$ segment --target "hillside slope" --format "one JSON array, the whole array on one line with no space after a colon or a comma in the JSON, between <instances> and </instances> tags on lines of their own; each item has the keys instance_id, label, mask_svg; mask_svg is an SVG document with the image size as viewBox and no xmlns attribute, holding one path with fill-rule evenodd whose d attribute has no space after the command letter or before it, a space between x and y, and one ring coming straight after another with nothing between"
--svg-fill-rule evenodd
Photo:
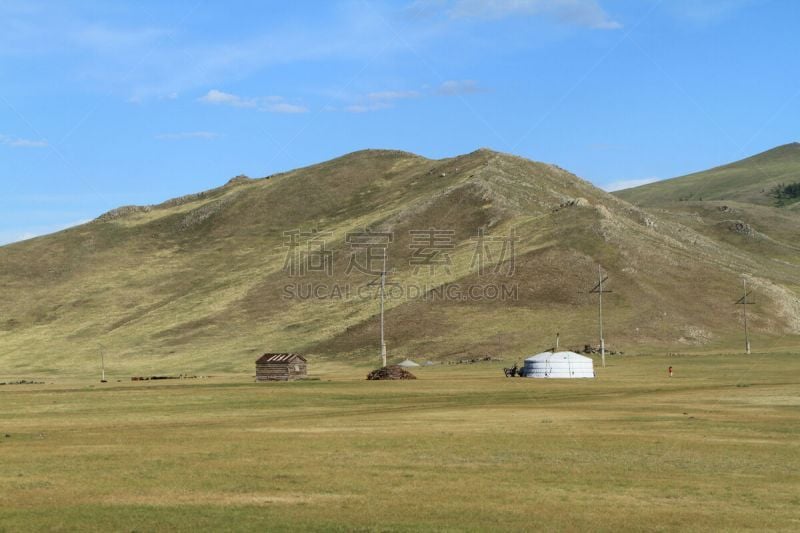
<instances>
[{"instance_id":1,"label":"hillside slope","mask_svg":"<svg viewBox=\"0 0 800 533\"><path fill-rule=\"evenodd\" d=\"M386 319L390 357L440 360L488 354L514 359L549 347L557 331L567 347L597 342L596 299L587 293L596 281L598 263L609 273L606 336L609 346L629 352L696 349L727 349L740 344L740 309L734 304L743 273L761 297L751 316L754 339L763 346L796 346L800 332L800 274L796 266L702 234L668 213L663 217L640 210L557 167L487 150L441 160L429 160L406 152L366 150L317 165L257 180L238 178L217 189L152 206L120 208L80 227L0 248L0 376L95 373L102 351L112 376L164 373L251 372L255 355L265 351L300 351L315 357L364 362L378 360L378 306L374 285L384 246L388 250L389 290Z\"/></svg>"},{"instance_id":2,"label":"hillside slope","mask_svg":"<svg viewBox=\"0 0 800 533\"><path fill-rule=\"evenodd\" d=\"M739 161L688 175L616 192L615 195L631 203L641 206L662 206L681 201L698 201L721 200L760 205L775 205L775 199L768 194L777 184L800 182L800 143L790 143Z\"/></svg>"}]
</instances>

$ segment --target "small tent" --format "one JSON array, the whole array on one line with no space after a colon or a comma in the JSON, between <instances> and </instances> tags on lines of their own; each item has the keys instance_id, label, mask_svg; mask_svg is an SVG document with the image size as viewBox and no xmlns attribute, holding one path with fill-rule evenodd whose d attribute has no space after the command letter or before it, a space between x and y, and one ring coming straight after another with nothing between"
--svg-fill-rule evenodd
<instances>
[{"instance_id":1,"label":"small tent","mask_svg":"<svg viewBox=\"0 0 800 533\"><path fill-rule=\"evenodd\" d=\"M420 365L409 359L407 359L398 364L398 366L406 368L417 367L421 366Z\"/></svg>"},{"instance_id":2,"label":"small tent","mask_svg":"<svg viewBox=\"0 0 800 533\"><path fill-rule=\"evenodd\" d=\"M583 356L573 352L567 351L560 352L545 352L526 358L524 362L523 373L524 377L543 378L594 378L593 362L591 358Z\"/></svg>"}]
</instances>

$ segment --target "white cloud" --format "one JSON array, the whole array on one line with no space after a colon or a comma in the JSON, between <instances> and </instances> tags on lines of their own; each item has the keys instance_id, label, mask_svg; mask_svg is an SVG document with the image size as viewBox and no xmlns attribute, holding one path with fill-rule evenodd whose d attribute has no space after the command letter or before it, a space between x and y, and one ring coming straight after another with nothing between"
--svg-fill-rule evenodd
<instances>
[{"instance_id":1,"label":"white cloud","mask_svg":"<svg viewBox=\"0 0 800 533\"><path fill-rule=\"evenodd\" d=\"M284 102L275 103L264 106L259 110L275 113L284 113L288 114L305 113L309 111L305 106L292 104Z\"/></svg>"},{"instance_id":2,"label":"white cloud","mask_svg":"<svg viewBox=\"0 0 800 533\"><path fill-rule=\"evenodd\" d=\"M254 98L244 97L214 89L212 89L206 94L198 99L198 101L209 104L218 105L226 105L241 108L253 108L263 112L294 114L308 112L308 108L302 105L285 102L283 97L279 96L270 96L258 98Z\"/></svg>"},{"instance_id":3,"label":"white cloud","mask_svg":"<svg viewBox=\"0 0 800 533\"><path fill-rule=\"evenodd\" d=\"M437 90L437 93L441 95L450 96L486 92L486 90L479 86L475 80L447 80L441 84Z\"/></svg>"},{"instance_id":4,"label":"white cloud","mask_svg":"<svg viewBox=\"0 0 800 533\"><path fill-rule=\"evenodd\" d=\"M49 146L48 142L45 140L33 140L14 137L0 134L0 144L11 147L18 148L41 148Z\"/></svg>"},{"instance_id":5,"label":"white cloud","mask_svg":"<svg viewBox=\"0 0 800 533\"><path fill-rule=\"evenodd\" d=\"M448 7L450 0L415 0L407 5L403 11L405 17L412 20L419 20L431 18L439 14Z\"/></svg>"},{"instance_id":6,"label":"white cloud","mask_svg":"<svg viewBox=\"0 0 800 533\"><path fill-rule=\"evenodd\" d=\"M218 137L219 135L215 133L206 131L193 131L189 132L169 133L161 134L154 136L158 140L174 140L197 139L201 139L210 140Z\"/></svg>"},{"instance_id":7,"label":"white cloud","mask_svg":"<svg viewBox=\"0 0 800 533\"><path fill-rule=\"evenodd\" d=\"M657 177L647 177L649 178L613 181L602 186L603 189L608 192L612 192L626 189L640 186L656 182L661 179Z\"/></svg>"},{"instance_id":8,"label":"white cloud","mask_svg":"<svg viewBox=\"0 0 800 533\"><path fill-rule=\"evenodd\" d=\"M755 3L757 0L704 0L701 2L694 0L673 0L664 4L665 11L678 19L689 22L693 24L703 26L720 22Z\"/></svg>"},{"instance_id":9,"label":"white cloud","mask_svg":"<svg viewBox=\"0 0 800 533\"><path fill-rule=\"evenodd\" d=\"M8 144L13 147L32 148L38 148L47 147L48 145L47 141L41 140L15 139Z\"/></svg>"},{"instance_id":10,"label":"white cloud","mask_svg":"<svg viewBox=\"0 0 800 533\"><path fill-rule=\"evenodd\" d=\"M145 101L175 92L181 93L247 79L254 73L298 63L314 63L331 59L360 61L373 58L376 53L386 54L407 50L407 46L417 46L421 39L426 39L431 31L421 27L405 33L402 43L385 30L385 18L391 15L388 8L372 6L365 10L359 3L344 2L333 10L333 17L317 21L313 16L295 24L277 18L263 22L258 32L208 36L198 39L190 32L176 28L162 35L156 27L129 28L118 24L109 27L124 34L118 40L131 45L105 49L99 41L103 34L85 40L96 45L92 47L84 46L79 76L97 87L121 91ZM92 19L92 14L86 14L80 24L87 26ZM237 104L253 107L246 99ZM67 41L68 48L76 46Z\"/></svg>"},{"instance_id":11,"label":"white cloud","mask_svg":"<svg viewBox=\"0 0 800 533\"><path fill-rule=\"evenodd\" d=\"M372 101L381 101L386 102L396 100L415 98L419 97L420 93L416 91L378 91L378 92L367 93L367 98Z\"/></svg>"},{"instance_id":12,"label":"white cloud","mask_svg":"<svg viewBox=\"0 0 800 533\"><path fill-rule=\"evenodd\" d=\"M419 98L423 96L420 92L412 90L386 90L372 92L350 99L356 102L344 107L344 111L352 113L363 113L377 111L392 108L397 101L411 99Z\"/></svg>"},{"instance_id":13,"label":"white cloud","mask_svg":"<svg viewBox=\"0 0 800 533\"><path fill-rule=\"evenodd\" d=\"M252 108L257 107L257 102L255 99L247 98L224 92L216 89L208 90L208 93L198 99L200 101L208 104L223 105L227 105L235 107L239 107Z\"/></svg>"},{"instance_id":14,"label":"white cloud","mask_svg":"<svg viewBox=\"0 0 800 533\"><path fill-rule=\"evenodd\" d=\"M347 112L354 113L364 113L386 109L393 107L385 102L372 102L367 104L355 104L347 106L343 109Z\"/></svg>"},{"instance_id":15,"label":"white cloud","mask_svg":"<svg viewBox=\"0 0 800 533\"><path fill-rule=\"evenodd\" d=\"M621 24L615 20L598 4L597 0L453 0L447 12L451 18L468 18L499 19L514 16L549 16L567 24L598 29L612 30L622 28Z\"/></svg>"},{"instance_id":16,"label":"white cloud","mask_svg":"<svg viewBox=\"0 0 800 533\"><path fill-rule=\"evenodd\" d=\"M0 0L0 57L10 56L25 59L55 55L61 62L59 69L91 91L113 93L133 103L141 103L242 81L259 72L299 63L317 63L331 60L360 62L424 47L424 43L437 39L445 32L442 28L418 24L401 28L403 39L399 41L393 33L385 31L387 19L401 25L396 9L379 3L364 7L360 2L338 2L327 17L306 17L293 22L279 17L269 17L257 25L258 30L200 35L184 24L152 19L147 9L131 8L98 8L82 3ZM289 107L279 105L274 112L287 112ZM246 99L237 104L253 107Z\"/></svg>"},{"instance_id":17,"label":"white cloud","mask_svg":"<svg viewBox=\"0 0 800 533\"><path fill-rule=\"evenodd\" d=\"M422 86L420 90L386 90L369 92L365 94L344 94L334 93L330 97L348 102L349 105L344 105L341 110L351 113L365 113L394 108L399 101L427 98L436 95L450 96L464 94L472 94L488 91L473 80L447 80L434 89L427 84ZM332 111L339 109L327 105L323 110Z\"/></svg>"}]
</instances>

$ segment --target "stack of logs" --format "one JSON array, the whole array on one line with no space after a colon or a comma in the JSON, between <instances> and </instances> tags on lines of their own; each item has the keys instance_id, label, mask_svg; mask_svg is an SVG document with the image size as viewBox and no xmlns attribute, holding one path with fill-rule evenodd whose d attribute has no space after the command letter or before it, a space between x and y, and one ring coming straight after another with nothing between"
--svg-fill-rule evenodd
<instances>
[{"instance_id":1,"label":"stack of logs","mask_svg":"<svg viewBox=\"0 0 800 533\"><path fill-rule=\"evenodd\" d=\"M578 353L591 354L598 354L602 352L600 346L596 346L585 344L583 350L572 350ZM624 352L610 349L606 347L605 354L612 355L624 355ZM550 350L555 352L555 349Z\"/></svg>"},{"instance_id":2,"label":"stack of logs","mask_svg":"<svg viewBox=\"0 0 800 533\"><path fill-rule=\"evenodd\" d=\"M412 373L397 365L390 365L370 372L367 376L367 380L392 380L413 379L417 379Z\"/></svg>"}]
</instances>

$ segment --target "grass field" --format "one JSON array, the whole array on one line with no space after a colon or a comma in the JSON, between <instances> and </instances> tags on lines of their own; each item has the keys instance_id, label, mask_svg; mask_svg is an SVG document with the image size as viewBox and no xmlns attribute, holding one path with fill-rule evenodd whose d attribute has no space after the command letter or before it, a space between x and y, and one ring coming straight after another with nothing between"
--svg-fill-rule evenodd
<instances>
[{"instance_id":1,"label":"grass field","mask_svg":"<svg viewBox=\"0 0 800 533\"><path fill-rule=\"evenodd\" d=\"M254 384L247 375L169 382L47 382L42 385L7 385L0 388L0 531L49 530L107 531L300 529L305 530L592 530L749 529L798 530L800 523L800 358L796 353L767 355L643 356L612 359L596 380L556 381L502 378L499 363L422 368L415 382L364 382L366 368L327 364L311 367L320 380L279 384ZM673 365L676 377L667 378L667 366Z\"/></svg>"}]
</instances>

